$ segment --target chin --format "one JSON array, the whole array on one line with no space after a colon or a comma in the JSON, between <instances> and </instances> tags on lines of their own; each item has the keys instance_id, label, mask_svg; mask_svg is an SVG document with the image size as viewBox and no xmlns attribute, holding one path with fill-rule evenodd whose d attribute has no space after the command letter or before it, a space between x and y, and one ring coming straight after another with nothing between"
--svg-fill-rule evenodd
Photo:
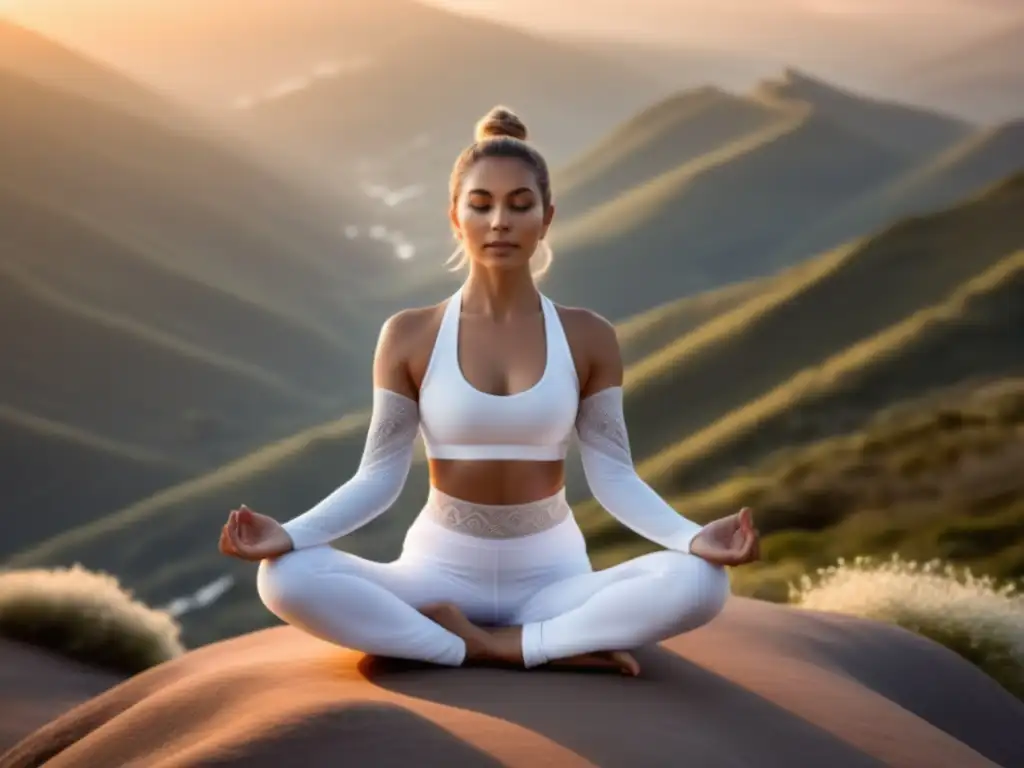
<instances>
[{"instance_id":1,"label":"chin","mask_svg":"<svg viewBox=\"0 0 1024 768\"><path fill-rule=\"evenodd\" d=\"M522 253L516 253L505 256L493 254L485 254L480 261L481 265L490 269L496 269L515 270L529 268L529 259L523 257Z\"/></svg>"}]
</instances>

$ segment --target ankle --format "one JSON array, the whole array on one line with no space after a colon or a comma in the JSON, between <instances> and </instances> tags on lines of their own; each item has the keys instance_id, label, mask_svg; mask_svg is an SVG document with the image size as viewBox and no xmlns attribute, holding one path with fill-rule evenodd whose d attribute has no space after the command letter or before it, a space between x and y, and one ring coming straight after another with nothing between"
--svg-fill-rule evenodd
<instances>
[{"instance_id":1,"label":"ankle","mask_svg":"<svg viewBox=\"0 0 1024 768\"><path fill-rule=\"evenodd\" d=\"M519 666L523 666L522 641L522 628L518 626L502 627L491 630L488 634L489 638L485 652L488 656L487 660L489 661Z\"/></svg>"}]
</instances>

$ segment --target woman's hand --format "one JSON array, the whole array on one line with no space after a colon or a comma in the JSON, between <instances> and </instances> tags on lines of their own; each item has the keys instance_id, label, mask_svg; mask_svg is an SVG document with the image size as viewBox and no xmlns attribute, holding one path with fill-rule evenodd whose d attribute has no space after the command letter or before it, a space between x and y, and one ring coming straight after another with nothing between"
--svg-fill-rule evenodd
<instances>
[{"instance_id":1,"label":"woman's hand","mask_svg":"<svg viewBox=\"0 0 1024 768\"><path fill-rule=\"evenodd\" d=\"M265 515L258 514L243 505L238 509L232 510L227 523L223 526L218 547L222 553L242 559L256 561L276 557L293 549L293 541L278 521Z\"/></svg>"},{"instance_id":2,"label":"woman's hand","mask_svg":"<svg viewBox=\"0 0 1024 768\"><path fill-rule=\"evenodd\" d=\"M760 558L759 535L753 524L752 512L751 508L743 508L737 513L714 521L704 526L691 543L690 548L691 553L713 564L735 566L751 562Z\"/></svg>"}]
</instances>

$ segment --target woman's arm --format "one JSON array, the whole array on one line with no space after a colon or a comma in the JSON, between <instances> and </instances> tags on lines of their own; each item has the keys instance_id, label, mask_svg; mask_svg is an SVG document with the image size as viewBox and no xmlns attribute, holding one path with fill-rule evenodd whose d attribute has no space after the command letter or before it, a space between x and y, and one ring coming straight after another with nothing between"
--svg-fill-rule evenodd
<instances>
[{"instance_id":1,"label":"woman's arm","mask_svg":"<svg viewBox=\"0 0 1024 768\"><path fill-rule=\"evenodd\" d=\"M668 549L684 552L690 552L690 542L703 527L680 515L640 478L633 464L623 410L623 366L618 340L613 327L601 317L590 313L585 336L589 373L581 389L581 399L576 425L583 467L590 488L598 502L619 521L639 535Z\"/></svg>"},{"instance_id":2,"label":"woman's arm","mask_svg":"<svg viewBox=\"0 0 1024 768\"><path fill-rule=\"evenodd\" d=\"M297 549L328 543L363 526L387 510L399 496L410 471L419 424L419 412L416 392L408 373L407 352L415 329L416 317L410 313L399 313L384 323L378 340L373 367L373 401L370 422L361 460L354 476L310 509L282 525Z\"/></svg>"}]
</instances>

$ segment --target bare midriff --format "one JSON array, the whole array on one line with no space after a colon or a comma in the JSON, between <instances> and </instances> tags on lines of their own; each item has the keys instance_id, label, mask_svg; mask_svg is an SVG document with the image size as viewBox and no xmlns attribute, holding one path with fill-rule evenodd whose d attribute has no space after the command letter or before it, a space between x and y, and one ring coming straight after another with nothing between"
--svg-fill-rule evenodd
<instances>
[{"instance_id":1,"label":"bare midriff","mask_svg":"<svg viewBox=\"0 0 1024 768\"><path fill-rule=\"evenodd\" d=\"M447 495L475 503L492 505L507 504L523 504L553 496L562 489L565 479L564 462L560 460L550 461L468 460L432 459L429 463L430 480L432 485Z\"/></svg>"}]
</instances>

